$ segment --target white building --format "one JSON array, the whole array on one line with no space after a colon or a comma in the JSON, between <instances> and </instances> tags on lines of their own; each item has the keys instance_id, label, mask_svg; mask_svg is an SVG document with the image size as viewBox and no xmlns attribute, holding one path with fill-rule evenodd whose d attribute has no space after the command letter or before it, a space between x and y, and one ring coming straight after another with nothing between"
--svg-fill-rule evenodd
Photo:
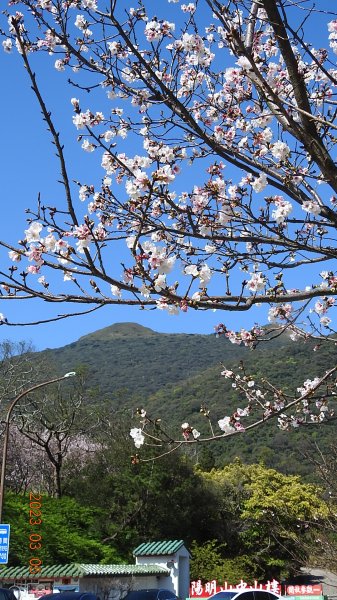
<instances>
[{"instance_id":1,"label":"white building","mask_svg":"<svg viewBox=\"0 0 337 600\"><path fill-rule=\"evenodd\" d=\"M29 567L5 567L0 570L0 587L8 587L15 586L20 589L20 600L35 600L46 593L50 593L59 586L74 586L75 590L92 592L98 594L102 600L122 600L128 591L141 589L160 588L171 590L182 600L189 597L189 560L190 556L181 539L172 541L148 542L140 545L134 551L136 563L132 565L123 564L117 565L89 564L77 563L61 565L42 566L38 577L29 574Z\"/></svg>"},{"instance_id":2,"label":"white building","mask_svg":"<svg viewBox=\"0 0 337 600\"><path fill-rule=\"evenodd\" d=\"M157 542L144 543L137 547L133 553L136 559L136 565L141 565L152 564L169 569L169 578L164 581L163 576L159 578L161 585L154 587L161 587L172 590L179 598L184 599L189 597L189 586L190 582L189 563L190 555L182 540L177 541Z\"/></svg>"}]
</instances>

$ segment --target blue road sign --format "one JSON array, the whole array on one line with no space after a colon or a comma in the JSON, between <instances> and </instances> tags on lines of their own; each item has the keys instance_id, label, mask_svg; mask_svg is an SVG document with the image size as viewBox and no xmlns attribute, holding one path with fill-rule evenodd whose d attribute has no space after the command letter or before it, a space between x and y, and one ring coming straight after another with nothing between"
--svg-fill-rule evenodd
<instances>
[{"instance_id":1,"label":"blue road sign","mask_svg":"<svg viewBox=\"0 0 337 600\"><path fill-rule=\"evenodd\" d=\"M8 524L0 524L0 564L8 564L9 545L10 529L10 525Z\"/></svg>"}]
</instances>

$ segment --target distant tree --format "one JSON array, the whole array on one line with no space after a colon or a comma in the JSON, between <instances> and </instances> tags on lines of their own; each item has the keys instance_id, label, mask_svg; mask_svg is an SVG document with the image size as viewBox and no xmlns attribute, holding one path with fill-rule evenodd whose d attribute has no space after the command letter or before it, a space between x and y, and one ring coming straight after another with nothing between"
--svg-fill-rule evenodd
<instances>
[{"instance_id":1,"label":"distant tree","mask_svg":"<svg viewBox=\"0 0 337 600\"><path fill-rule=\"evenodd\" d=\"M41 499L43 525L34 533L42 533L41 547L36 543L34 554L40 558L44 565L53 564L65 564L71 562L92 562L119 563L123 560L112 544L108 545L100 543L96 527L96 522L102 512L95 507L85 507L71 498L55 499L42 494ZM29 547L29 537L32 532L32 528L27 517L29 513L29 495L17 495L9 492L6 496L4 516L7 522L11 522L11 549L9 566L26 565L32 556L32 551Z\"/></svg>"},{"instance_id":2,"label":"distant tree","mask_svg":"<svg viewBox=\"0 0 337 600\"><path fill-rule=\"evenodd\" d=\"M309 440L302 449L301 453L304 458L309 461L314 468L314 473L318 478L325 491L326 497L330 499L335 505L337 502L337 444L333 443L327 448L322 448L316 440Z\"/></svg>"},{"instance_id":3,"label":"distant tree","mask_svg":"<svg viewBox=\"0 0 337 600\"><path fill-rule=\"evenodd\" d=\"M20 433L13 425L10 430L9 437L6 472L6 486L14 492L18 494L25 493L29 490L45 490L45 457L42 449Z\"/></svg>"},{"instance_id":4,"label":"distant tree","mask_svg":"<svg viewBox=\"0 0 337 600\"><path fill-rule=\"evenodd\" d=\"M226 582L233 585L237 584L242 580L249 582L253 582L255 578L255 571L252 559L248 556L240 556L233 558L224 558L223 554L226 553L226 543L221 544L217 540L213 540L201 545L194 542L191 546L191 569L190 574L191 580L200 580L204 583L215 579L220 585Z\"/></svg>"},{"instance_id":5,"label":"distant tree","mask_svg":"<svg viewBox=\"0 0 337 600\"><path fill-rule=\"evenodd\" d=\"M0 344L0 444L3 444L6 419L12 402L32 386L39 383L42 376L46 380L51 373L46 362L42 356L34 354L34 349L31 343L25 341L13 342L9 340L4 340ZM34 471L31 467L34 462L35 452L26 444L19 443L14 430L11 426L9 432L8 457L7 466L5 470L6 484L18 491L24 491L34 478ZM10 416L10 424L13 417Z\"/></svg>"},{"instance_id":6,"label":"distant tree","mask_svg":"<svg viewBox=\"0 0 337 600\"><path fill-rule=\"evenodd\" d=\"M221 470L215 470L204 474L205 480L215 487L217 498L216 503L218 512L222 519L218 526L221 540L227 540L230 558L242 555L250 558L249 567L257 578L274 577L280 578L295 572L305 564L312 551L319 543L320 526L328 524L330 516L328 504L321 498L321 489L316 485L304 483L299 476L286 476L273 469L268 469L261 465L245 465L237 461ZM232 531L232 539L224 534L225 530Z\"/></svg>"},{"instance_id":7,"label":"distant tree","mask_svg":"<svg viewBox=\"0 0 337 600\"><path fill-rule=\"evenodd\" d=\"M2 415L4 415L9 402L24 389L37 380L41 379L40 373L41 369L47 367L42 357L38 358L32 354L34 349L31 343L26 341L13 342L9 340L5 340L0 343L0 398Z\"/></svg>"},{"instance_id":8,"label":"distant tree","mask_svg":"<svg viewBox=\"0 0 337 600\"><path fill-rule=\"evenodd\" d=\"M40 486L51 494L61 498L63 490L63 472L67 459L85 462L85 456L96 449L90 439L89 434L97 423L93 411L83 405L83 396L81 392L75 389L66 391L55 389L54 394L50 389L39 396L29 397L26 403L18 408L15 417L15 425L17 429L24 437L42 450L39 455L41 461L39 465L35 464L35 468L42 476ZM34 469L33 463L30 468ZM50 466L52 474L50 476Z\"/></svg>"},{"instance_id":9,"label":"distant tree","mask_svg":"<svg viewBox=\"0 0 337 600\"><path fill-rule=\"evenodd\" d=\"M314 1L258 0L200 0L188 4L141 1L133 9L123 0L112 0L107 7L103 0L10 0L3 42L4 52L18 50L59 160L63 197L39 198L37 208L28 212L28 225L20 242L1 240L12 262L9 269L1 269L2 302L39 298L54 306L61 303L70 308L61 316L52 311L50 321L77 314L77 305L86 313L104 306L125 304L177 313L191 310L248 311L256 306L268 307L269 330L257 325L250 330L231 331L221 322L216 329L235 343L253 346L286 330L293 339L326 338L335 343L336 338L333 317L337 289L336 258L337 193L336 138L336 92L337 13L329 1L317 7ZM327 373L316 373L313 364L312 375L291 399L274 387L272 402L252 388L242 390L248 399L247 406L217 422L223 437L243 428L241 418L255 409L259 426L267 419L278 415L282 429L323 420L332 414L327 405L326 385L335 384L337 366L333 365ZM68 162L65 144L67 123L56 124L39 86L51 64L60 74L60 85L72 85L73 123L83 150L93 156L93 167L82 182L76 177L76 159ZM194 442L194 427L183 427L184 440ZM134 433L138 448L143 442L143 432ZM97 162L102 168L102 178L96 172Z\"/></svg>"},{"instance_id":10,"label":"distant tree","mask_svg":"<svg viewBox=\"0 0 337 600\"><path fill-rule=\"evenodd\" d=\"M329 510L328 520L322 524L317 533L317 545L312 550L310 563L325 569L328 565L333 572L337 567L336 551L337 541L337 522L336 518L337 510L337 445L335 442L327 447L323 448L315 441L311 440L301 452L302 457L311 465L313 472L323 489L323 495Z\"/></svg>"},{"instance_id":11,"label":"distant tree","mask_svg":"<svg viewBox=\"0 0 337 600\"><path fill-rule=\"evenodd\" d=\"M65 492L87 506L94 505L104 510L105 517L101 518L97 526L100 531L100 539L108 544L113 542L123 555L131 557L131 550L144 539L157 539L182 538L189 545L194 539L201 543L209 539L210 532L216 532L218 520L217 511L212 509L214 496L198 472L194 472L193 466L190 460L180 453L164 457L159 461L137 464L133 464L130 459L129 426L130 419L117 414L111 418L109 429L100 428L100 436L93 437L100 447L78 474L66 482Z\"/></svg>"},{"instance_id":12,"label":"distant tree","mask_svg":"<svg viewBox=\"0 0 337 600\"><path fill-rule=\"evenodd\" d=\"M214 455L211 450L207 447L202 448L202 449L199 454L198 461L198 465L200 469L207 472L207 471L211 471L215 466L215 459Z\"/></svg>"}]
</instances>

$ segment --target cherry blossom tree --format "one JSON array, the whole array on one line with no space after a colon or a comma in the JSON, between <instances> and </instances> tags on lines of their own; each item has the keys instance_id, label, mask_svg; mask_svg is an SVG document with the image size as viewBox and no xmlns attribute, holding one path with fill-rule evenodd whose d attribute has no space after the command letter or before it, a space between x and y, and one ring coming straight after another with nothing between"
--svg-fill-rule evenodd
<instances>
[{"instance_id":1,"label":"cherry blossom tree","mask_svg":"<svg viewBox=\"0 0 337 600\"><path fill-rule=\"evenodd\" d=\"M229 331L223 318L216 332L251 347L286 330L294 340L323 337L335 343L333 316L337 289L336 246L337 169L336 164L337 15L330 2L274 0L197 0L186 5L178 0L140 1L133 8L124 0L10 0L2 45L5 53L19 52L57 153L63 190L57 201L40 197L36 209L28 213L28 226L18 244L3 239L11 264L0 272L1 302L40 298L54 305L79 306L84 313L108 305L131 305L174 313L207 310L246 312L256 307L268 307L260 323L273 326ZM323 374L314 374L290 400L270 385L268 394L238 376L247 405L218 423L224 436L242 430L241 419L256 407L261 410L261 422L278 414L281 428L327 418L326 396L334 395L336 366ZM69 97L73 110L73 126L82 150L92 155L93 168L82 182L76 176L76 161L67 164L61 124L55 122L41 92L39 71L42 65L59 71L60 85L70 83ZM142 415L142 426L132 431L137 446L142 445L148 416ZM195 442L199 434L187 423L183 430L183 440ZM51 321L77 313L76 307L61 315L51 314ZM283 412L294 406L303 408L300 416ZM311 410L314 397L317 413Z\"/></svg>"},{"instance_id":2,"label":"cherry blossom tree","mask_svg":"<svg viewBox=\"0 0 337 600\"><path fill-rule=\"evenodd\" d=\"M25 493L29 490L34 490L54 496L61 496L56 491L57 487L56 480L60 486L62 496L62 491L66 482L72 479L77 472L87 464L89 460L98 450L98 446L93 443L88 436L69 432L69 437L59 435L57 441L56 434L49 434L49 438L47 429L32 432L32 427L29 428L29 434L23 433L13 426L10 433L6 475L6 486L17 494ZM56 454L58 441L61 451L59 456ZM59 469L59 477L57 481L55 470ZM28 420L26 416L25 421L26 426Z\"/></svg>"},{"instance_id":3,"label":"cherry blossom tree","mask_svg":"<svg viewBox=\"0 0 337 600\"><path fill-rule=\"evenodd\" d=\"M6 475L6 486L17 494L26 493L28 489L40 490L44 490L45 470L45 458L42 449L26 438L12 426L9 437L8 453Z\"/></svg>"},{"instance_id":4,"label":"cherry blossom tree","mask_svg":"<svg viewBox=\"0 0 337 600\"><path fill-rule=\"evenodd\" d=\"M25 437L24 447L31 443L34 450L32 455L37 457L35 463L31 462L30 469L35 475L35 479L40 475L39 489L45 489L48 493L58 497L62 497L64 477L71 474L76 462L78 467L84 464L89 456L97 450L97 445L90 440L90 432L98 423L93 410L90 410L83 405L83 394L78 390L71 390L67 393L61 393L59 389L54 394L49 391L40 396L29 396L26 402L17 409L14 421L17 437Z\"/></svg>"},{"instance_id":5,"label":"cherry blossom tree","mask_svg":"<svg viewBox=\"0 0 337 600\"><path fill-rule=\"evenodd\" d=\"M8 411L19 396L24 398L25 390L34 384L34 387L41 378L41 373L45 375L51 372L50 367L41 356L37 356L31 344L24 341L15 343L5 339L0 345L0 440L2 452L1 460L7 467L3 466L7 485L18 492L26 491L30 485L35 485L41 479L41 456L29 442L18 435L17 431L8 428ZM8 430L9 444L5 443ZM8 447L8 462L6 456Z\"/></svg>"}]
</instances>

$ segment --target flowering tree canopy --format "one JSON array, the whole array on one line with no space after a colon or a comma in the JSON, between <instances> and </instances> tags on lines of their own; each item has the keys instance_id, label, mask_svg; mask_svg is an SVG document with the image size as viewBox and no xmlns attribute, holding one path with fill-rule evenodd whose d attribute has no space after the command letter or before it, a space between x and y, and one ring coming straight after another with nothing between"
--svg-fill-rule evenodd
<instances>
[{"instance_id":1,"label":"flowering tree canopy","mask_svg":"<svg viewBox=\"0 0 337 600\"><path fill-rule=\"evenodd\" d=\"M38 397L28 397L25 403L18 407L14 416L14 423L16 427L16 435L19 440L21 434L25 439L22 446L26 446L31 442L34 448L33 455L39 457L41 466L40 471L44 483L40 482L40 489L46 489L50 493L58 497L62 497L63 487L63 472L65 467L69 467L69 463L73 460L80 464L84 464L89 454L96 450L98 446L90 441L90 433L97 423L93 411L84 409L81 390L72 390L66 396L58 390L54 393L45 393ZM50 475L50 467L52 471Z\"/></svg>"},{"instance_id":2,"label":"flowering tree canopy","mask_svg":"<svg viewBox=\"0 0 337 600\"><path fill-rule=\"evenodd\" d=\"M40 298L52 303L73 303L89 309L114 304L156 308L174 314L191 310L246 311L257 305L269 307L268 319L275 329L287 329L295 339L312 335L334 338L333 313L337 290L336 245L337 168L336 163L337 17L329 2L270 0L199 0L186 4L173 0L155 2L140 0L133 9L123 0L10 0L7 16L8 24L2 43L4 52L20 54L58 155L63 193L58 199L40 198L36 210L28 213L28 227L19 243L1 242L9 251L10 269L0 271L1 300ZM67 164L61 134L40 91L38 70L44 58L46 66L60 71L61 83L69 83L74 131L84 152L91 153L93 168L84 181L76 180L76 164ZM217 329L233 342L252 346L271 331L257 326L250 331L229 332L222 322ZM298 393L297 404L312 394L325 375Z\"/></svg>"}]
</instances>

